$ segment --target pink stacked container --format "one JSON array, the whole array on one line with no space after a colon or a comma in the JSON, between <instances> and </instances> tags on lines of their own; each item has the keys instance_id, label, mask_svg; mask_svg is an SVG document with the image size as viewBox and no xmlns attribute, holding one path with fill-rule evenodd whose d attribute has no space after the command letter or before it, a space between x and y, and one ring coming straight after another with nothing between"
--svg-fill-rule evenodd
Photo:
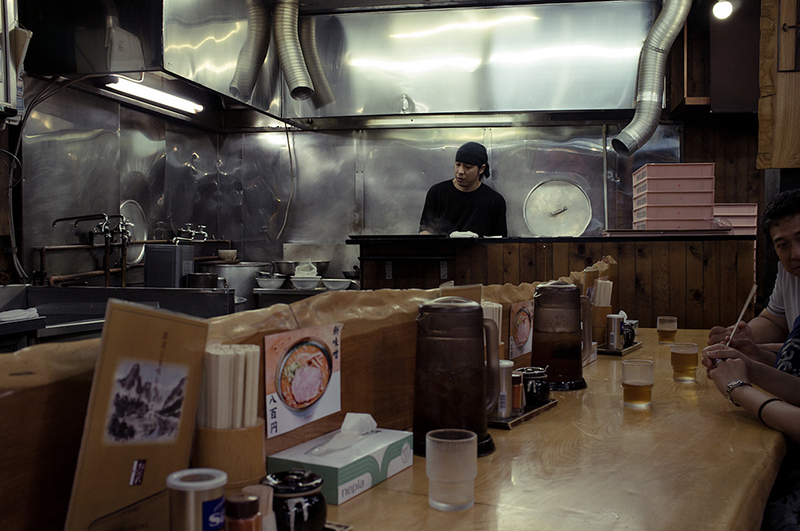
<instances>
[{"instance_id":1,"label":"pink stacked container","mask_svg":"<svg viewBox=\"0 0 800 531\"><path fill-rule=\"evenodd\" d=\"M714 163L671 163L669 164L646 164L633 173L633 228L637 230L697 230L713 228L715 169Z\"/></svg>"}]
</instances>

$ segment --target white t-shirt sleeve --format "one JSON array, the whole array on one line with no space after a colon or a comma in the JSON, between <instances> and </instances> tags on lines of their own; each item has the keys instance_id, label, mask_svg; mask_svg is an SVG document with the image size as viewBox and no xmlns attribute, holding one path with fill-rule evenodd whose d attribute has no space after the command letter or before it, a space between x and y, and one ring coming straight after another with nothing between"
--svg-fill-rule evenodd
<instances>
[{"instance_id":1,"label":"white t-shirt sleeve","mask_svg":"<svg viewBox=\"0 0 800 531\"><path fill-rule=\"evenodd\" d=\"M790 330L793 326L795 320L800 313L800 278L790 274L779 264L775 286L769 300L767 306L767 310L774 315L778 317L784 317L787 321L787 325Z\"/></svg>"}]
</instances>

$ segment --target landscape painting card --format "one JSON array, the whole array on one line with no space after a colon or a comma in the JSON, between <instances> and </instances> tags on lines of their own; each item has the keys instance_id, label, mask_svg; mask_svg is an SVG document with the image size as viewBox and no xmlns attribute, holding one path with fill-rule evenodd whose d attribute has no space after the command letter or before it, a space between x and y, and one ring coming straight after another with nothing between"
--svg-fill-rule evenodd
<instances>
[{"instance_id":1,"label":"landscape painting card","mask_svg":"<svg viewBox=\"0 0 800 531\"><path fill-rule=\"evenodd\" d=\"M341 399L340 356L342 323L337 323L265 336L265 383L267 427L268 439L287 432L341 410Z\"/></svg>"},{"instance_id":2,"label":"landscape painting card","mask_svg":"<svg viewBox=\"0 0 800 531\"><path fill-rule=\"evenodd\" d=\"M533 301L522 301L511 305L510 312L508 349L509 359L513 359L517 357L532 352L533 320Z\"/></svg>"},{"instance_id":3,"label":"landscape painting card","mask_svg":"<svg viewBox=\"0 0 800 531\"><path fill-rule=\"evenodd\" d=\"M113 513L117 519L129 512L131 520L117 523L140 530L157 529L160 524L137 520L138 510L123 511L166 489L166 477L171 473L188 467L201 382L208 327L205 320L112 299L107 306L99 356L96 364L65 531L86 531Z\"/></svg>"}]
</instances>

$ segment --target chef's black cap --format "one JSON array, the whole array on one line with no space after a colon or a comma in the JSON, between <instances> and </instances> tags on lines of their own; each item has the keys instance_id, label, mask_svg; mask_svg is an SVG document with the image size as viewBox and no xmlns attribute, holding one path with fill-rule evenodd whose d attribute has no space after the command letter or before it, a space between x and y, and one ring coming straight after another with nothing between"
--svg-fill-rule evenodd
<instances>
[{"instance_id":1,"label":"chef's black cap","mask_svg":"<svg viewBox=\"0 0 800 531\"><path fill-rule=\"evenodd\" d=\"M469 142L460 146L456 154L455 161L479 167L486 164L486 167L481 177L489 177L489 172L488 157L486 149L483 145L475 142Z\"/></svg>"}]
</instances>

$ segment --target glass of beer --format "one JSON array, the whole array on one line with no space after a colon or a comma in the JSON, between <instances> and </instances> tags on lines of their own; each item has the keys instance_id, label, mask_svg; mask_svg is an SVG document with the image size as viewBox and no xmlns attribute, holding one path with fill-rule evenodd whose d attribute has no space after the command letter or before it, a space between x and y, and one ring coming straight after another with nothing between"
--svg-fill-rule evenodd
<instances>
[{"instance_id":1,"label":"glass of beer","mask_svg":"<svg viewBox=\"0 0 800 531\"><path fill-rule=\"evenodd\" d=\"M636 409L643 410L650 409L651 405L651 394L654 378L654 366L652 360L634 359L622 360L622 374L623 400L624 406Z\"/></svg>"},{"instance_id":2,"label":"glass of beer","mask_svg":"<svg viewBox=\"0 0 800 531\"><path fill-rule=\"evenodd\" d=\"M677 330L677 317L671 316L657 316L657 329L659 344L670 344L675 342Z\"/></svg>"},{"instance_id":3,"label":"glass of beer","mask_svg":"<svg viewBox=\"0 0 800 531\"><path fill-rule=\"evenodd\" d=\"M696 371L698 364L698 346L694 343L673 343L671 346L671 362L673 370L673 378L675 382L691 384L695 382Z\"/></svg>"}]
</instances>

